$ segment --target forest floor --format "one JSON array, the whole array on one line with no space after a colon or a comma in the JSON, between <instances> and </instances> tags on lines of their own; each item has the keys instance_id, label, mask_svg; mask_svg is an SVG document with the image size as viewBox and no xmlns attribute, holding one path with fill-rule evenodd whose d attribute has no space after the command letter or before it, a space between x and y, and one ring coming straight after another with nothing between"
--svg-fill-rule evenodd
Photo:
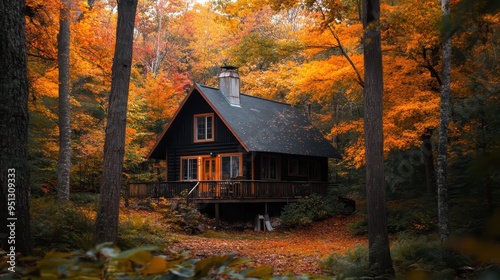
<instances>
[{"instance_id":1,"label":"forest floor","mask_svg":"<svg viewBox=\"0 0 500 280\"><path fill-rule=\"evenodd\" d=\"M249 230L243 231L207 231L199 235L187 235L179 234L176 238L177 242L173 246L182 251L187 250L194 256L202 258L208 256L234 253L240 257L250 258L250 264L260 265L264 264L274 267L276 275L321 275L323 271L320 262L335 252L343 254L350 248L367 245L367 238L363 236L355 236L348 230L348 224L354 222L357 217L353 216L337 216L316 223L306 228L287 230L280 229L269 232L257 232Z\"/></svg>"}]
</instances>

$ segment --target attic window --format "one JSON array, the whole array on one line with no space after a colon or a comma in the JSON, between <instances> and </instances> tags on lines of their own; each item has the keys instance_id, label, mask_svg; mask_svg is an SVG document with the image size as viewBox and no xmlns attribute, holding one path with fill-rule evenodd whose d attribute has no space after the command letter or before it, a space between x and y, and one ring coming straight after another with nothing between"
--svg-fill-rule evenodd
<instances>
[{"instance_id":1,"label":"attic window","mask_svg":"<svg viewBox=\"0 0 500 280\"><path fill-rule=\"evenodd\" d=\"M201 142L212 141L214 140L213 136L214 126L214 115L213 113L211 114L194 115L194 133L195 137L194 142Z\"/></svg>"}]
</instances>

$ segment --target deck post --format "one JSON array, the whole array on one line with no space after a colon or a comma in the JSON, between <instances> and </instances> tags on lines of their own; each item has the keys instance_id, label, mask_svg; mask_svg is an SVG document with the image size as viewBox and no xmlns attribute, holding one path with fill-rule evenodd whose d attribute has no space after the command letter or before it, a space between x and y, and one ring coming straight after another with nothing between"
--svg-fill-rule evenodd
<instances>
[{"instance_id":1,"label":"deck post","mask_svg":"<svg viewBox=\"0 0 500 280\"><path fill-rule=\"evenodd\" d=\"M215 216L216 230L218 230L220 226L220 216L219 207L219 203L216 203L215 206Z\"/></svg>"},{"instance_id":2,"label":"deck post","mask_svg":"<svg viewBox=\"0 0 500 280\"><path fill-rule=\"evenodd\" d=\"M265 205L265 209L264 214L268 214L268 205L266 201Z\"/></svg>"},{"instance_id":3,"label":"deck post","mask_svg":"<svg viewBox=\"0 0 500 280\"><path fill-rule=\"evenodd\" d=\"M126 188L124 194L125 207L128 208L129 208L129 204L130 190L130 184L127 179L126 186Z\"/></svg>"}]
</instances>

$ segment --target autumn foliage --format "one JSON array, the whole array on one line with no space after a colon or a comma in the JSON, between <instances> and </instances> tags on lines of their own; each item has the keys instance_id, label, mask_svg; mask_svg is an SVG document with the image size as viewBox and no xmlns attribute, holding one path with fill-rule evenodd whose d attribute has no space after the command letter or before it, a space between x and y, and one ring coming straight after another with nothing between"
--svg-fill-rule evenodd
<instances>
[{"instance_id":1,"label":"autumn foliage","mask_svg":"<svg viewBox=\"0 0 500 280\"><path fill-rule=\"evenodd\" d=\"M342 167L351 170L364 166L363 107L363 56L361 42L362 28L356 3L352 1L278 1L246 0L197 3L188 1L140 0L137 17L131 82L124 173L131 180L156 180L164 169L144 158L194 82L217 86L216 76L220 66L231 64L239 67L243 93L290 103L308 111L314 124L335 144L343 156ZM420 148L425 137L435 144L439 116L440 54L440 7L438 1L413 1L382 1L381 9L384 91L383 120L385 157L390 159L392 155ZM71 48L72 172L72 189L97 189L102 166L102 152L116 25L116 3L112 1L73 1L71 13ZM455 19L453 28L454 62L452 69L452 158L465 154L472 155L480 146L492 151L497 148L490 140L498 131L498 119L494 113L499 102L495 86L498 82L498 64L495 52L498 47L499 16L497 12L485 12L484 0L464 9L461 5L464 1L453 1ZM60 2L56 0L43 1L28 0L26 20L29 65L31 126L30 140L31 162L36 171L33 180L35 192L50 191L54 186L58 147L57 110L57 33Z\"/></svg>"},{"instance_id":2,"label":"autumn foliage","mask_svg":"<svg viewBox=\"0 0 500 280\"><path fill-rule=\"evenodd\" d=\"M152 182L165 179L165 163L146 159L158 136L170 120L194 83L217 87L217 75L223 65L238 66L243 93L291 104L304 110L304 114L342 154L342 160L330 160L330 179L350 188L346 195L359 202L364 196L365 145L363 95L364 90L363 33L358 1L282 0L222 0L204 1L182 0L139 0L134 33L134 53L131 72L123 171L124 181ZM451 0L451 26L442 27L440 2L435 0L381 1L381 18L377 25L382 32L384 173L391 208L389 229L415 228L433 232L435 206L430 201L435 193L434 165L438 136L443 37L449 36L453 43L451 77L451 110L448 144L448 174L453 231L482 233L482 220L498 208L500 179L500 112L498 51L500 47L500 19L498 3L487 0ZM152 277L167 273L208 276L219 270L230 275L267 277L272 274L271 267L263 266L243 271L238 268L243 261L227 253L237 247L237 253L255 258L262 257L276 268L275 273L319 273L318 261L333 252L356 258L365 252L346 250L354 244L366 244L366 238L345 233L348 222L357 222L365 233L366 221L362 216L337 219L328 219L312 225L310 229L299 228L286 240L272 235L257 243L196 236L179 244L207 255L215 252L221 255L194 262L182 255L169 256L154 254L159 248L141 247L121 252L107 243L91 250L90 254L50 252L38 262L53 268L62 265L63 273L81 275L66 268L89 257L96 259L98 266L84 267L99 277L117 266L129 276ZM71 137L71 192L80 190L98 192L102 173L106 121L111 84L118 1L105 0L69 1L71 26L70 71ZM57 161L59 149L57 48L60 11L63 6L60 0L27 0L25 10L29 89L29 154L32 198L55 192ZM302 215L308 210L313 218L323 219L330 215L306 204L288 205L288 215L300 225L311 226L312 220ZM427 244L428 251L440 249L438 245L419 239L414 243L400 243L399 260L412 261L423 253L416 248ZM36 275L54 275L61 273L39 265L31 268ZM33 227L40 233L47 229L47 217L40 217L41 222ZM43 205L33 220L51 210ZM416 220L409 214L401 218L409 209L419 212ZM464 243L474 252L484 245ZM70 217L68 233L78 221ZM331 260L334 265L343 260L335 255ZM306 261L290 270L300 257ZM188 271L180 272L174 268L188 267ZM85 226L91 219L81 216ZM83 244L89 236L79 235ZM136 237L135 229L125 233ZM399 209L399 198L406 208ZM428 213L413 205L425 207ZM429 198L420 195L426 191Z\"/></svg>"}]
</instances>

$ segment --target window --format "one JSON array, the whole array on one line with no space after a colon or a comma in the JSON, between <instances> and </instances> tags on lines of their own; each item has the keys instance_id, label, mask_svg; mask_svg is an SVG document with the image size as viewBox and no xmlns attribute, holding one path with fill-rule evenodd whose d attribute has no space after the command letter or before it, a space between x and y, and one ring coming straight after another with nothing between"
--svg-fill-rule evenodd
<instances>
[{"instance_id":1,"label":"window","mask_svg":"<svg viewBox=\"0 0 500 280\"><path fill-rule=\"evenodd\" d=\"M296 159L292 159L288 161L288 174L294 176L307 176L307 162L302 160L300 161Z\"/></svg>"},{"instance_id":2,"label":"window","mask_svg":"<svg viewBox=\"0 0 500 280\"><path fill-rule=\"evenodd\" d=\"M262 179L279 179L279 174L278 159L275 157L263 156L261 161L262 167L262 173L261 175Z\"/></svg>"},{"instance_id":3,"label":"window","mask_svg":"<svg viewBox=\"0 0 500 280\"><path fill-rule=\"evenodd\" d=\"M197 168L198 170L197 158L185 158L181 159L181 175L182 180L197 180Z\"/></svg>"},{"instance_id":4,"label":"window","mask_svg":"<svg viewBox=\"0 0 500 280\"><path fill-rule=\"evenodd\" d=\"M195 135L195 142L209 141L213 141L213 135L214 127L213 114L207 114L203 115L195 115L194 121Z\"/></svg>"},{"instance_id":5,"label":"window","mask_svg":"<svg viewBox=\"0 0 500 280\"><path fill-rule=\"evenodd\" d=\"M241 156L239 155L232 155L228 156L221 156L221 176L222 180L226 180L234 178L240 176L241 166Z\"/></svg>"},{"instance_id":6,"label":"window","mask_svg":"<svg viewBox=\"0 0 500 280\"><path fill-rule=\"evenodd\" d=\"M314 161L310 160L309 163L309 180L321 180L321 171L320 164L318 161Z\"/></svg>"}]
</instances>

